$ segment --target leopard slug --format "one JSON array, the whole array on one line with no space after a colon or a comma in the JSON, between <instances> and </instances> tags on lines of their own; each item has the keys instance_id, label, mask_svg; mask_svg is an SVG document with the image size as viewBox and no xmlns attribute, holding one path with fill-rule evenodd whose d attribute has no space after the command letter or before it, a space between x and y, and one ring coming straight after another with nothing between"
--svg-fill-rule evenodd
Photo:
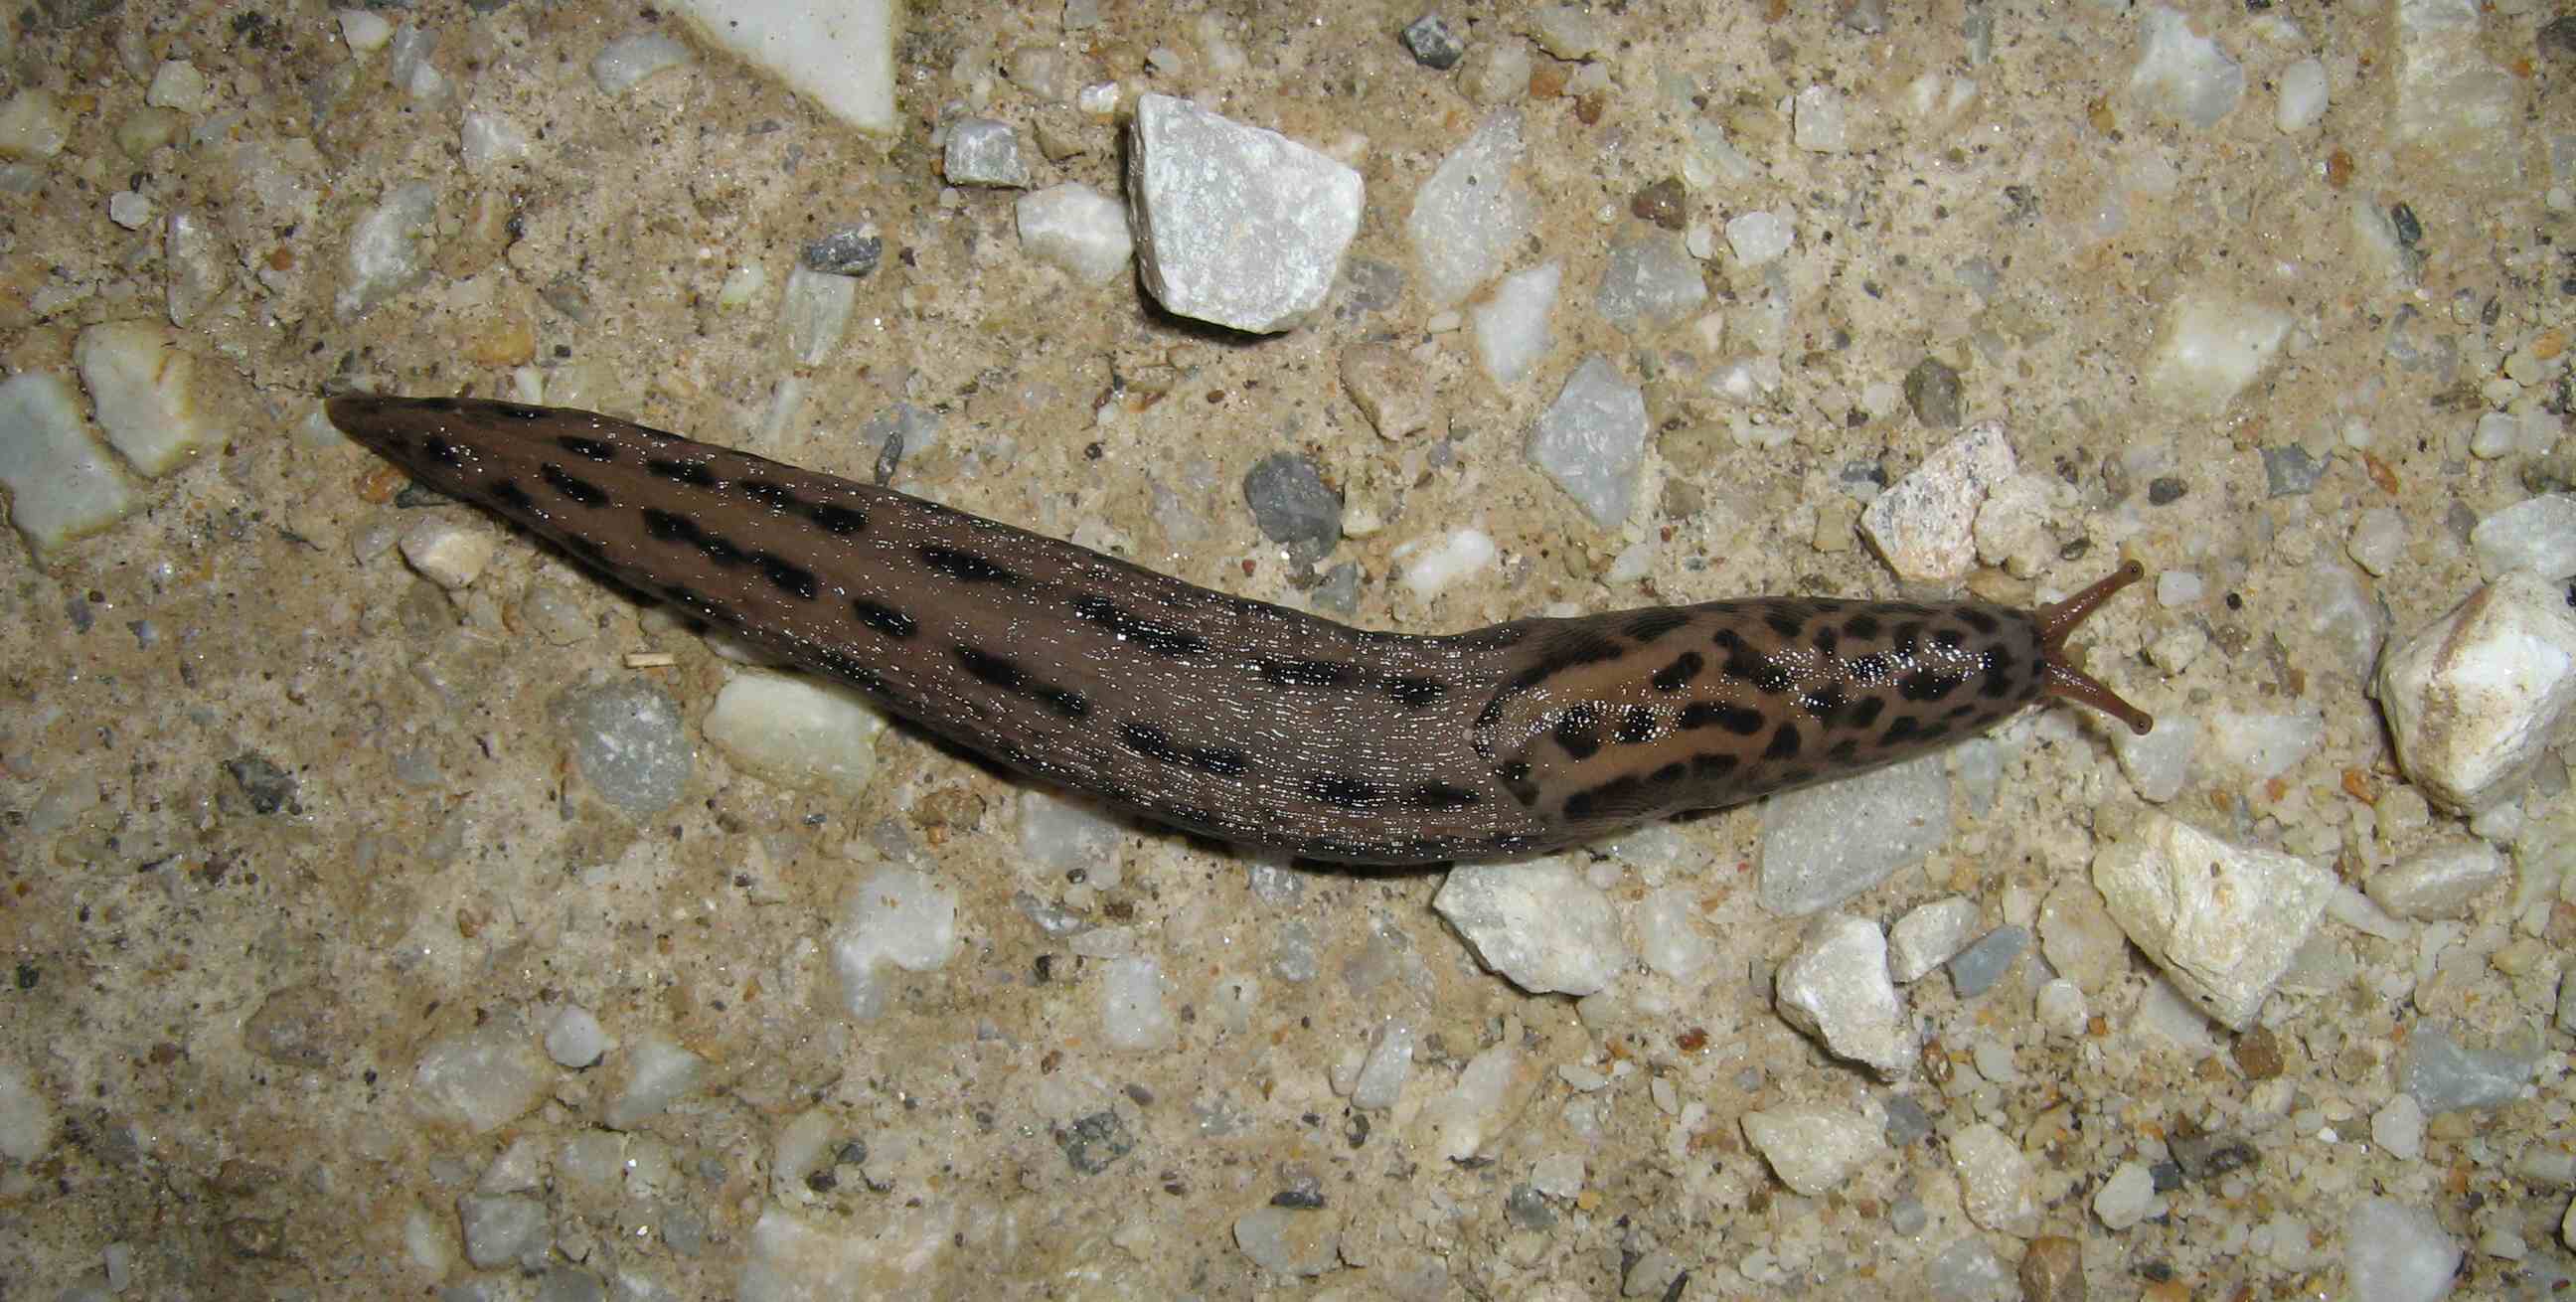
<instances>
[{"instance_id":1,"label":"leopard slug","mask_svg":"<svg viewBox=\"0 0 2576 1302\"><path fill-rule=\"evenodd\" d=\"M1902 760L1976 733L2047 697L2071 698L2146 732L2152 719L2068 663L2065 641L2092 610L2143 573L2134 560L2068 599L2034 612L1976 602L1930 604L1772 597L1507 623L1440 637L1373 632L1199 587L1069 544L910 497L587 412L479 400L347 395L326 404L334 424L438 491L496 512L619 583L666 602L801 667L853 685L886 710L1019 771L1195 833L1324 860L1393 865L1508 856L1561 848L1670 813L1717 807Z\"/></svg>"}]
</instances>

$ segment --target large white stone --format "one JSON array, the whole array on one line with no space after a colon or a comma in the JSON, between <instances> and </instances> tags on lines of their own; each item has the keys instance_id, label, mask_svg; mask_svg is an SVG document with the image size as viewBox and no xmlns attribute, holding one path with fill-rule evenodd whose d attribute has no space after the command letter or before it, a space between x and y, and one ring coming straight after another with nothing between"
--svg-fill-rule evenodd
<instances>
[{"instance_id":1,"label":"large white stone","mask_svg":"<svg viewBox=\"0 0 2576 1302\"><path fill-rule=\"evenodd\" d=\"M2177 987L2216 1020L2236 1030L2245 1030L2314 927L2335 884L2332 875L2292 856L2228 843L2158 812L2127 835L2106 843L2093 858L2092 873L2110 915Z\"/></svg>"},{"instance_id":2,"label":"large white stone","mask_svg":"<svg viewBox=\"0 0 2576 1302\"><path fill-rule=\"evenodd\" d=\"M2479 813L2513 794L2553 739L2571 700L2576 700L2576 616L2571 616L2561 584L2526 571L2515 571L2478 590L2430 626L2388 649L2377 680L2381 707L2393 735L2400 767L2431 801L2456 812Z\"/></svg>"},{"instance_id":3,"label":"large white stone","mask_svg":"<svg viewBox=\"0 0 2576 1302\"><path fill-rule=\"evenodd\" d=\"M1991 489L2015 474L2015 457L2002 423L1988 420L1975 425L1925 458L1922 463L1873 500L1860 519L1863 534L1899 577L1910 582L1947 582L1965 575L1975 562L1974 523L1979 509Z\"/></svg>"},{"instance_id":4,"label":"large white stone","mask_svg":"<svg viewBox=\"0 0 2576 1302\"><path fill-rule=\"evenodd\" d=\"M1238 123L1171 96L1147 95L1139 98L1131 136L1128 195L1145 285L1163 307L1177 314L1256 334L1290 329L1323 303L1337 276L1342 254L1357 230L1364 188L1358 172L1278 133Z\"/></svg>"},{"instance_id":5,"label":"large white stone","mask_svg":"<svg viewBox=\"0 0 2576 1302\"><path fill-rule=\"evenodd\" d=\"M2286 312L2206 292L2190 292L2170 303L2159 325L2154 350L2142 377L2150 393L2177 406L2210 413L2222 409L2273 362L2293 323Z\"/></svg>"},{"instance_id":6,"label":"large white stone","mask_svg":"<svg viewBox=\"0 0 2576 1302\"><path fill-rule=\"evenodd\" d=\"M1459 866L1452 870L1433 902L1435 910L1468 941L1484 964L1530 993L1593 994L1608 985L1628 961L1617 914L1605 894L1591 886L1574 866L1561 858L1538 862Z\"/></svg>"},{"instance_id":7,"label":"large white stone","mask_svg":"<svg viewBox=\"0 0 2576 1302\"><path fill-rule=\"evenodd\" d=\"M883 717L853 690L804 676L746 670L724 685L701 725L705 736L736 766L778 784L853 796L864 788L875 770L875 741L886 725Z\"/></svg>"},{"instance_id":8,"label":"large white stone","mask_svg":"<svg viewBox=\"0 0 2576 1302\"><path fill-rule=\"evenodd\" d=\"M1820 1041L1831 1055L1867 1065L1888 1080L1906 1074L1916 1049L1888 970L1885 940L1874 923L1849 915L1833 914L1817 918L1775 977L1775 1003L1782 1016L1795 1027Z\"/></svg>"},{"instance_id":9,"label":"large white stone","mask_svg":"<svg viewBox=\"0 0 2576 1302\"><path fill-rule=\"evenodd\" d=\"M1524 152L1519 112L1503 108L1492 113L1438 166L1417 192L1405 229L1421 271L1420 290L1425 301L1436 309L1461 301L1496 274L1527 237L1534 220L1535 200L1515 176Z\"/></svg>"},{"instance_id":10,"label":"large white stone","mask_svg":"<svg viewBox=\"0 0 2576 1302\"><path fill-rule=\"evenodd\" d=\"M1789 1104L1745 1113L1740 1122L1747 1139L1791 1190L1806 1197L1820 1197L1838 1188L1861 1166L1885 1156L1888 1150L1880 1128L1852 1109L1825 1104Z\"/></svg>"},{"instance_id":11,"label":"large white stone","mask_svg":"<svg viewBox=\"0 0 2576 1302\"><path fill-rule=\"evenodd\" d=\"M818 103L824 110L860 131L889 135L897 130L894 53L901 12L894 0L840 0L826 5L807 0L680 0L676 6L708 41L778 76L788 86Z\"/></svg>"}]
</instances>

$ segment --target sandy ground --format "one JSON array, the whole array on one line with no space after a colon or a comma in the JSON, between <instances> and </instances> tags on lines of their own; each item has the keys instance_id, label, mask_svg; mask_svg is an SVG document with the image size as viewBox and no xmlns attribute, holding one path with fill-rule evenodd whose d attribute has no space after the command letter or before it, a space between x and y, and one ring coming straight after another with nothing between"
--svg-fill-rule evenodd
<instances>
[{"instance_id":1,"label":"sandy ground","mask_svg":"<svg viewBox=\"0 0 2576 1302\"><path fill-rule=\"evenodd\" d=\"M1915 1297L1959 1269L2072 1249L2095 1297L2337 1296L2348 1210L2374 1194L2420 1209L2463 1245L2507 1234L2527 1256L2468 1249L2462 1295L2509 1296L2565 1277L2564 1190L2515 1175L2514 1157L2571 1135L2564 1033L2549 1029L2566 910L2548 913L2536 969L2500 897L2463 925L2382 941L2326 921L2259 1033L2161 1036L2140 1025L2154 972L2135 954L2093 981L2087 1034L2049 1035L2031 1012L2041 953L1972 1003L1937 976L1908 989L1925 1064L1893 1084L1832 1062L1776 1018L1758 985L1799 931L1751 905L1757 810L1684 824L1695 867L1589 866L1619 905L1692 881L1722 958L1690 984L1633 966L1607 997L1527 997L1485 971L1428 908L1440 874L1301 871L1286 889L1212 846L1136 831L1108 888L1036 869L1019 851L1020 786L895 732L856 798L764 783L703 744L683 799L639 823L584 790L552 707L569 690L644 678L697 720L736 667L522 537L454 597L414 574L387 544L413 518L396 471L312 423L325 383L508 396L521 366L590 406L860 478L877 461L859 427L901 401L939 415L896 486L1243 595L1297 604L1315 581L1257 533L1239 483L1263 455L1302 451L1375 527L1327 558L1359 566L1358 623L1441 631L1523 614L1780 592L1889 596L1896 582L1850 532L1854 479L1901 474L1953 436L1883 398L1928 356L1958 370L1965 418L2005 420L2022 469L2053 483L2036 575L1981 568L1968 587L2016 603L2095 578L2119 554L2206 581L2184 605L2128 596L2090 631L2095 670L2167 718L2322 712L2322 741L2269 782L2206 755L2169 809L2224 836L2358 874L2459 827L2408 802L2344 631L2311 623L2316 580L2366 510L2398 511L2406 543L2365 589L2398 631L2420 627L2476 586L2465 526L2548 482L2549 462L2467 451L2503 360L2567 322L2566 215L2545 205L2572 65L2501 4L2466 45L2501 73L2499 122L2404 130L2401 39L2388 5L2186 7L2244 67L2244 102L2210 128L2169 122L2129 94L2142 18L2115 5L1908 5L1872 34L1823 4L1605 6L1595 70L1539 52L1509 6L1443 10L1472 48L1521 42L1536 235L1512 267L1564 261L1556 344L1528 381L1497 387L1418 293L1403 225L1415 188L1489 109L1398 44L1395 7L1113 3L1075 34L1051 6L922 8L898 47L902 135L868 140L714 53L611 98L586 67L609 39L678 22L629 5L424 5L448 94L422 103L344 45L324 9L175 3L21 5L6 81L66 105L71 139L0 202L0 356L11 371L65 369L82 326L166 317L162 214L196 211L222 232L220 296L181 331L221 448L142 489L146 510L51 556L1 544L0 1055L52 1122L33 1160L0 1160L0 1294L49 1298L116 1265L137 1297L731 1295L756 1259L817 1296ZM1404 293L1374 310L1344 293L1306 329L1259 340L1214 337L1149 311L1132 279L1086 287L1020 253L1008 192L944 190L934 129L970 110L1052 143L1040 176L1118 191L1117 125L1055 100L1030 47L1060 52L1060 82L1180 93L1348 160L1370 187L1354 255L1406 272ZM1924 862L1845 907L1881 921L1955 891L2000 925L2085 873L2099 824L2143 812L2100 727L2063 710L2005 733L1997 793ZM1590 306L1639 191L1689 174L1696 122L1721 126L1756 174L1684 189L1683 225L1794 213L1797 247L1768 268L1707 260L1708 306L1667 330L1622 333ZM1656 442L1633 523L1605 533L1523 457L1526 429L1589 353L1644 384ZM957 898L960 955L895 983L881 1018L849 1021L819 949L852 880L889 854L930 873ZM592 1010L623 1047L592 1071L546 1067L536 1106L482 1132L439 1119L413 1086L422 1055L489 1031L525 1049L568 1003ZM2371 1142L2410 1031L2431 1016L2541 1065L2520 1102L2434 1120L2416 1155ZM1817 1198L1783 1188L1737 1128L1745 1110L1820 1101L1880 1118L1899 1097L1930 1129ZM2280 355L2224 406L2198 410L2147 382L2170 305L2192 297L2286 314ZM1099 967L1030 924L1016 894L1078 909L1162 968L1180 1027L1167 1049L1120 1053L1101 1036ZM806 240L860 222L886 241L843 345L820 367L787 359L775 292ZM436 190L424 280L352 320L337 310L351 224L395 184ZM2088 1207L2112 1171L2203 1130L2244 1142L2255 1161L2173 1186L2157 1218L2113 1232ZM1342 391L1340 354L1370 341L1414 352L1433 430L1382 440ZM544 1271L466 1263L457 1201L483 1185L534 1198L551 1229ZM1425 1127L1468 1059L1505 1042L1519 1047L1480 1154L1443 1161ZM659 1039L706 1060L701 1086L622 1133L600 1129L632 1047ZM2021 1149L2029 1214L1972 1219L1948 1141L1989 1123ZM1397 546L1471 526L1501 545L1498 564L1428 601L1389 581ZM1236 1222L1285 1191L1321 1198L1291 1221L1334 1268L1306 1281L1265 1272L1237 1246ZM1356 1113L1332 1084L1390 1016L1424 1046L1397 1110ZM119 148L163 59L187 59L212 85L171 146ZM869 1155L787 1191L768 1179L779 1135L803 1114ZM1838 88L1860 121L1854 149L1799 149L1781 103L1814 86ZM533 137L529 158L469 176L457 148L466 110L502 113ZM2333 108L2310 130L2275 129L2273 78L2309 55L2329 70ZM1749 412L1707 391L1713 367L1774 357L1785 383ZM2274 496L2262 453L2296 444L2324 467L2310 489ZM2356 202L2421 227L2397 259L2356 234ZM2139 651L2186 625L2209 647L2171 674ZM1126 1151L1100 1167L1073 1127L1107 1112ZM2553 760L2526 822L2574 818ZM130 231L107 217L118 190L149 198L156 218ZM761 269L767 292L719 305L735 268ZM292 777L272 808L246 758ZM1607 577L1642 542L1643 578ZM768 429L781 383L804 401Z\"/></svg>"}]
</instances>

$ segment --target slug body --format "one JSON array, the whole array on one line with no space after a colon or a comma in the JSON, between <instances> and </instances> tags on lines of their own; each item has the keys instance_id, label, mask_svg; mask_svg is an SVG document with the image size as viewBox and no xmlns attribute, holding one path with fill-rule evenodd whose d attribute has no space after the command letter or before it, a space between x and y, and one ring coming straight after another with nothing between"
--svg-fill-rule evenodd
<instances>
[{"instance_id":1,"label":"slug body","mask_svg":"<svg viewBox=\"0 0 2576 1302\"><path fill-rule=\"evenodd\" d=\"M1011 767L1193 832L1323 860L1404 865L1550 851L1675 812L1720 806L1905 759L1978 732L2049 696L2076 699L2146 732L2151 720L2066 662L2064 639L2096 606L2141 573L2134 561L2070 600L2034 613L1996 605L1766 598L1512 622L1443 637L1377 633L1201 588L1077 547L881 488L820 474L591 413L487 401L343 395L327 403L334 424L440 492L496 511L613 579L684 610L800 666L854 685L886 709Z\"/></svg>"}]
</instances>

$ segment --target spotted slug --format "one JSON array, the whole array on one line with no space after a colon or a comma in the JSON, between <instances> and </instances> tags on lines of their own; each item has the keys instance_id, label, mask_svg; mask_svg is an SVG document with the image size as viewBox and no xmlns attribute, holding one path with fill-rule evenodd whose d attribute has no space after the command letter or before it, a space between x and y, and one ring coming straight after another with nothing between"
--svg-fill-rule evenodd
<instances>
[{"instance_id":1,"label":"spotted slug","mask_svg":"<svg viewBox=\"0 0 2576 1302\"><path fill-rule=\"evenodd\" d=\"M2035 612L1984 603L1909 603L1774 597L1510 622L1443 637L1376 632L1201 588L1104 555L873 485L851 482L592 413L488 401L347 394L326 403L335 425L439 492L495 511L605 575L806 669L851 684L888 711L1016 770L1191 832L1323 860L1395 866L1556 850L1671 813L1722 806L1895 762L1980 732L2045 697L2071 698L2146 732L2153 721L2068 662L2065 640L2095 608L2143 573L2134 560L2070 598Z\"/></svg>"}]
</instances>

